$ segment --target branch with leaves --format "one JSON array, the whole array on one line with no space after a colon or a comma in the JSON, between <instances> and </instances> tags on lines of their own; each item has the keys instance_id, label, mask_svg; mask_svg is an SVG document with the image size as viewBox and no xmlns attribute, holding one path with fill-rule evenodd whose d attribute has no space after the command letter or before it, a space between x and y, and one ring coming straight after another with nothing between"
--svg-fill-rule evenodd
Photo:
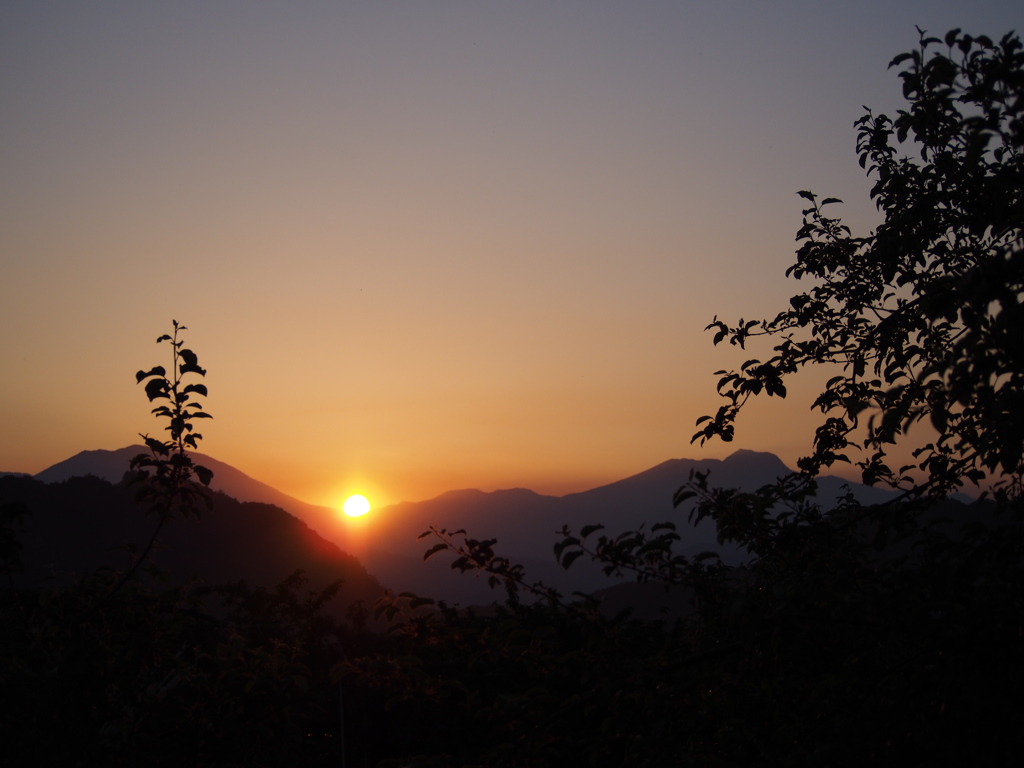
<instances>
[{"instance_id":1,"label":"branch with leaves","mask_svg":"<svg viewBox=\"0 0 1024 768\"><path fill-rule=\"evenodd\" d=\"M137 384L146 381L145 391L150 402L167 400L151 410L153 414L168 421L165 431L170 432L170 440L162 441L144 434L140 435L151 452L136 455L130 462L130 483L138 487L135 499L148 507L148 512L158 516L156 528L142 552L111 589L106 598L118 592L134 575L153 549L165 524L176 515L183 518L198 517L200 504L211 510L213 501L208 489L213 476L212 471L192 461L187 448L195 449L202 435L194 431L192 421L196 419L212 418L193 397L208 395L205 384L184 382L186 376L205 376L206 371L199 366L196 354L185 347L179 336L187 328L172 319L173 333L161 335L156 343L170 342L172 353L171 375L161 365L136 374Z\"/></svg>"},{"instance_id":2,"label":"branch with leaves","mask_svg":"<svg viewBox=\"0 0 1024 768\"><path fill-rule=\"evenodd\" d=\"M427 560L443 550L457 555L450 567L463 573L474 571L486 574L490 588L501 586L505 588L508 601L513 604L518 603L520 590L532 595L552 606L564 606L561 593L539 582L530 583L526 580L525 571L521 564L514 564L507 558L499 556L494 552L495 539L478 540L468 537L463 529L451 531L433 526L417 538L421 540L433 536L440 540L424 553L423 559Z\"/></svg>"},{"instance_id":3,"label":"branch with leaves","mask_svg":"<svg viewBox=\"0 0 1024 768\"><path fill-rule=\"evenodd\" d=\"M156 343L170 342L172 354L171 374L162 366L136 372L137 383L146 382L145 391L150 403L159 403L151 410L154 415L167 421L166 431L170 433L168 440L160 440L145 434L140 435L151 452L138 455L131 460L130 467L135 474L133 479L141 484L138 499L149 504L151 510L164 519L177 514L184 518L198 515L199 501L210 508L212 501L205 489L212 481L213 471L194 463L187 449L196 449L202 435L194 430L194 420L213 418L194 397L208 395L205 383L186 383L186 377L204 377L207 371L199 366L197 356L179 337L186 327L173 320L173 333L160 336Z\"/></svg>"},{"instance_id":4,"label":"branch with leaves","mask_svg":"<svg viewBox=\"0 0 1024 768\"><path fill-rule=\"evenodd\" d=\"M842 201L799 192L809 203L798 236L797 260L786 275L815 282L773 319L729 324L714 318L715 344L725 341L742 348L750 337L765 335L781 339L768 360L749 359L736 371L719 371L718 393L727 400L714 416L702 416L692 440L733 439L737 415L752 395L786 396L785 378L809 366L832 365L839 369L812 405L826 415L814 437L813 453L800 461L802 471L814 474L836 462L853 462L852 450L866 451L858 464L864 481L943 496L968 483L995 481L996 495L1005 500L1018 497L1024 469L1024 178L1024 46L1012 32L997 42L952 31L942 39L921 35L919 49L895 57L889 66L900 66L907 106L894 118L869 111L857 122L859 163L876 182L870 194L886 220L867 237L855 237L839 219L825 214L824 208ZM915 464L889 466L890 445L909 443L908 430L920 423L929 425L936 436L913 445ZM924 484L907 473L914 468L925 474Z\"/></svg>"}]
</instances>

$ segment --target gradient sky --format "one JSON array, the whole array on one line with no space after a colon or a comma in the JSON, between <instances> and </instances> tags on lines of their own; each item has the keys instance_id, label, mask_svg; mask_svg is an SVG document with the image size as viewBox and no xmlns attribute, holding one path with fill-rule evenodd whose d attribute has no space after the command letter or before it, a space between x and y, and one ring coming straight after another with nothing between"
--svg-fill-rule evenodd
<instances>
[{"instance_id":1,"label":"gradient sky","mask_svg":"<svg viewBox=\"0 0 1024 768\"><path fill-rule=\"evenodd\" d=\"M363 491L377 504L424 499L454 488L526 487L557 495L620 479L672 457L724 456L739 447L774 451L790 463L810 448L814 375L784 402L766 399L742 418L735 444L689 445L696 418L717 408L713 371L741 361L702 331L711 319L773 315L799 287L783 277L792 262L804 188L846 200L843 215L857 233L877 221L853 147L861 105L888 112L900 107L899 81L886 63L916 43L915 24L940 35L952 27L996 37L1024 26L1021 2L753 2L247 2L41 2L0 4L0 470L35 473L84 449L123 447L158 429L134 372L166 361L167 347L153 344L175 318L189 327L186 339L210 373L203 450L288 493L314 503L337 504L348 492Z\"/></svg>"}]
</instances>

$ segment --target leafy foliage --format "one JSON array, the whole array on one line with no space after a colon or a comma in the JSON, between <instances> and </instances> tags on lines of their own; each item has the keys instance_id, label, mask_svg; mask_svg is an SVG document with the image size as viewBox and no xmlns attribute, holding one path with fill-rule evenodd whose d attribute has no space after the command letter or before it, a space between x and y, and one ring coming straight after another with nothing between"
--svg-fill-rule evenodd
<instances>
[{"instance_id":1,"label":"leafy foliage","mask_svg":"<svg viewBox=\"0 0 1024 768\"><path fill-rule=\"evenodd\" d=\"M423 559L427 560L439 552L445 551L453 553L456 557L450 567L462 573L479 572L486 574L490 588L501 586L505 589L507 601L518 604L521 591L553 605L562 605L561 596L556 590L547 587L541 583L528 582L523 566L497 554L494 549L495 539L478 540L468 537L465 530L448 531L444 528L432 527L420 535L418 539L437 538L437 542L425 552Z\"/></svg>"},{"instance_id":2,"label":"leafy foliage","mask_svg":"<svg viewBox=\"0 0 1024 768\"><path fill-rule=\"evenodd\" d=\"M207 397L208 391L203 383L184 383L187 375L205 377L206 371L198 365L198 357L178 337L187 328L173 319L173 331L158 338L157 343L169 342L172 350L171 375L160 365L147 371L139 370L135 376L138 383L146 382L145 391L150 403L158 402L151 412L159 418L168 420L165 430L170 433L168 441L140 434L149 450L150 454L140 454L130 461L130 469L136 473L133 479L141 484L139 500L148 503L151 509L163 519L177 515L185 518L197 514L200 500L210 507L212 499L192 481L194 475L202 486L209 486L214 474L208 468L194 464L188 453L188 448L195 449L203 436L194 430L194 420L212 418L194 398L198 396Z\"/></svg>"},{"instance_id":3,"label":"leafy foliage","mask_svg":"<svg viewBox=\"0 0 1024 768\"><path fill-rule=\"evenodd\" d=\"M120 574L96 570L68 587L18 591L17 601L3 600L0 642L6 662L0 676L5 692L1 706L5 757L15 764L123 766L140 765L165 766L334 765L338 751L337 691L327 675L346 633L321 611L330 591L304 597L299 573L271 592L241 584L212 589L196 585L160 586L160 579L136 577L112 598L107 597Z\"/></svg>"},{"instance_id":4,"label":"leafy foliage","mask_svg":"<svg viewBox=\"0 0 1024 768\"><path fill-rule=\"evenodd\" d=\"M796 240L801 243L790 276L815 282L773 319L730 324L714 319L715 340L743 347L752 336L766 335L780 338L769 360L750 359L737 371L719 371L718 391L727 401L714 417L704 416L694 440L733 439L735 417L750 397L763 393L785 397L787 377L810 365L831 364L841 369L813 404L827 416L815 433L814 452L800 463L811 474L838 461L851 462L850 448L869 451L858 463L867 484L879 481L910 489L916 481L905 473L914 466L890 467L887 454L917 422L929 423L936 437L917 447L913 454L925 477L915 491L942 496L965 484L993 478L1001 482L1000 497L1018 498L1024 464L1024 254L1024 52L1019 38L1010 33L997 42L952 31L942 40L922 34L919 49L895 57L889 66L906 65L900 74L909 106L894 118L868 111L857 123L859 162L876 181L870 193L885 220L870 236L858 237L824 209L841 201L800 192L809 204Z\"/></svg>"}]
</instances>

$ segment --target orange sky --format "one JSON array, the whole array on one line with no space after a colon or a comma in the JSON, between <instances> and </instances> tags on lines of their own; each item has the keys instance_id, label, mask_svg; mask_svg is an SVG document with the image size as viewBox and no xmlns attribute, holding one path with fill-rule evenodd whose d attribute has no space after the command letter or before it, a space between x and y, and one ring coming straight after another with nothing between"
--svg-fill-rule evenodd
<instances>
[{"instance_id":1,"label":"orange sky","mask_svg":"<svg viewBox=\"0 0 1024 768\"><path fill-rule=\"evenodd\" d=\"M784 279L800 220L800 188L847 199L844 216L863 232L875 219L854 151L853 123L864 104L890 111L899 105L899 82L885 64L916 41L915 26L999 35L1020 24L1017 2L919 2L902 3L452 3L104 3L56 6L5 4L0 13L0 432L0 470L36 472L83 449L123 447L156 426L133 372L162 362L167 350L152 343L175 318L190 327L187 339L211 373L204 451L285 492L316 503L334 503L351 491L364 491L376 504L427 498L453 488L523 486L558 495L618 479L675 456L725 455L738 447L772 450L791 463L810 445L812 379L785 403L765 400L746 416L734 445L690 446L694 420L717 407L712 371L740 361L701 331L715 314L731 319L774 314L797 288Z\"/></svg>"}]
</instances>

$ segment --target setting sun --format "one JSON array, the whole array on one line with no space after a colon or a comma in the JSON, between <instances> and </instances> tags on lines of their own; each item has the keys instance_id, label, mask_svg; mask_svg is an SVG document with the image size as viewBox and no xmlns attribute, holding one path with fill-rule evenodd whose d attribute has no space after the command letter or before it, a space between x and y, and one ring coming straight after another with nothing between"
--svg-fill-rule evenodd
<instances>
[{"instance_id":1,"label":"setting sun","mask_svg":"<svg viewBox=\"0 0 1024 768\"><path fill-rule=\"evenodd\" d=\"M356 494L348 497L343 505L343 510L345 514L351 517L359 517L365 515L370 511L371 507L369 500L363 495Z\"/></svg>"}]
</instances>

